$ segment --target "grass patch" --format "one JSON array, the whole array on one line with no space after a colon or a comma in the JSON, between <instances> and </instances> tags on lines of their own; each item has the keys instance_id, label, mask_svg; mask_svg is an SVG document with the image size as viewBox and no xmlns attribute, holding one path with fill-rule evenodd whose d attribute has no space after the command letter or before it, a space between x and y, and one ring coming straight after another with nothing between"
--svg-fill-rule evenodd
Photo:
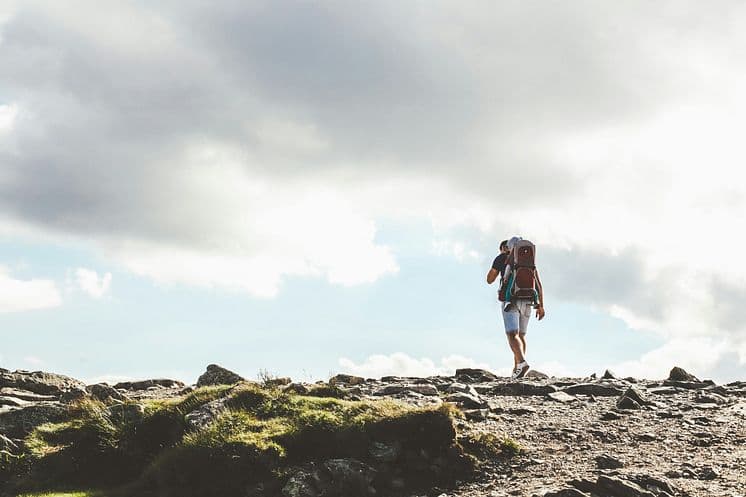
<instances>
[{"instance_id":1,"label":"grass patch","mask_svg":"<svg viewBox=\"0 0 746 497\"><path fill-rule=\"evenodd\" d=\"M457 444L453 419L458 412L448 404L437 408L413 408L391 400L355 401L338 398L335 387L317 391L334 395L299 395L250 383L236 385L203 387L177 399L139 404L105 405L99 402L84 402L70 407L70 420L60 423L41 425L25 439L32 467L27 475L19 475L18 486L22 491L42 491L54 488L90 488L121 487L106 495L150 495L162 497L218 495L225 497L246 495L246 488L264 488L268 495L280 488L296 468L322 463L331 459L354 459L375 469L378 476L373 485L379 492L390 493L389 483L396 477L403 477L409 488L423 488L462 478L474 468L473 460ZM190 431L185 419L186 414L218 399L224 399L225 409L203 428ZM385 461L373 449L384 447Z\"/></svg>"}]
</instances>

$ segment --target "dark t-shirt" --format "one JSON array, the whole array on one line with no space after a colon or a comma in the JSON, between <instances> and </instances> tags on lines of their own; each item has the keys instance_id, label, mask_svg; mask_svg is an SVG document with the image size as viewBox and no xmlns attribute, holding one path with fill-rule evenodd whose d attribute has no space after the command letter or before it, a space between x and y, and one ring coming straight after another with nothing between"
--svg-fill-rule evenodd
<instances>
[{"instance_id":1,"label":"dark t-shirt","mask_svg":"<svg viewBox=\"0 0 746 497\"><path fill-rule=\"evenodd\" d=\"M501 253L493 260L492 268L498 271L501 277L503 277L505 272L506 264L507 254Z\"/></svg>"}]
</instances>

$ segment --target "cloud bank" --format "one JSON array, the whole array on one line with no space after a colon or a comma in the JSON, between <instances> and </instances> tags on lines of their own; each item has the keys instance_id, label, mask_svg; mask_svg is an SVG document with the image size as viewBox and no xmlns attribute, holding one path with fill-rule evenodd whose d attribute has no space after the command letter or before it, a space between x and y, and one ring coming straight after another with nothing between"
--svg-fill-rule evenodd
<instances>
[{"instance_id":1,"label":"cloud bank","mask_svg":"<svg viewBox=\"0 0 746 497\"><path fill-rule=\"evenodd\" d=\"M471 227L492 241L517 232L538 242L549 296L601 308L636 328L656 330L674 344L716 340L746 363L746 332L740 303L746 292L746 263L740 231L746 210L741 131L746 124L745 65L740 53L746 9L741 2L723 2L705 12L697 2L649 2L548 4L541 2L414 3L382 2L363 6L340 2L223 2L163 2L156 6L125 2L17 3L0 16L0 82L6 90L0 105L0 231L83 240L127 270L163 283L229 288L263 298L278 295L284 281L293 276L319 277L340 285L366 284L398 273L395 249L376 240L379 226L388 220L432 224L445 233L434 249L472 259L479 241L458 236L460 228Z\"/></svg>"},{"instance_id":2,"label":"cloud bank","mask_svg":"<svg viewBox=\"0 0 746 497\"><path fill-rule=\"evenodd\" d=\"M59 307L62 303L62 298L59 290L54 280L40 279L20 280L12 277L7 268L0 266L0 313L18 312Z\"/></svg>"}]
</instances>

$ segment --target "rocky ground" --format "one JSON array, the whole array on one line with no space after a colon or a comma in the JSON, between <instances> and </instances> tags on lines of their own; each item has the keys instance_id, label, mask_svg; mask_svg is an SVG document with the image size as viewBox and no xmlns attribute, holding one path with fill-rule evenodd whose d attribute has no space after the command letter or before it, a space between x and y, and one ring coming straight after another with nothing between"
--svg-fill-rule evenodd
<instances>
[{"instance_id":1,"label":"rocky ground","mask_svg":"<svg viewBox=\"0 0 746 497\"><path fill-rule=\"evenodd\" d=\"M465 418L458 422L459 436L472 438L486 432L517 441L522 450L516 457L487 460L477 479L445 489L432 489L427 495L470 497L482 496L645 497L688 496L746 497L746 381L722 385L700 380L675 367L666 380L655 381L620 378L608 371L600 378L556 378L532 372L528 378L515 382L483 370L461 369L452 377L366 379L347 375L337 375L327 382L354 399L394 398L418 406L451 402L463 411ZM0 370L0 451L10 455L22 449L23 437L39 424L61 418L65 404L89 395L109 402L174 397L195 388L172 380L150 380L109 385L86 385L74 379L47 373ZM241 377L212 365L196 384L232 383ZM264 379L300 393L315 386L293 382L287 379Z\"/></svg>"}]
</instances>

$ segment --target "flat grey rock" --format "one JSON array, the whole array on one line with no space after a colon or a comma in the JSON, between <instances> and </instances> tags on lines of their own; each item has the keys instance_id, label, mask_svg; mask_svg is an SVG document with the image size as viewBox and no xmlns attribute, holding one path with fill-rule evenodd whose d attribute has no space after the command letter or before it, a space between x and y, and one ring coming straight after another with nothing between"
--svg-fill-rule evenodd
<instances>
[{"instance_id":1,"label":"flat grey rock","mask_svg":"<svg viewBox=\"0 0 746 497\"><path fill-rule=\"evenodd\" d=\"M83 382L67 376L39 371L32 372L20 370L13 372L6 371L0 373L0 388L11 388L23 390L43 395L49 395L57 397L64 392L74 388L86 388Z\"/></svg>"},{"instance_id":2,"label":"flat grey rock","mask_svg":"<svg viewBox=\"0 0 746 497\"><path fill-rule=\"evenodd\" d=\"M558 402L565 403L577 402L578 400L577 398L563 391L556 392L551 392L546 396L553 400Z\"/></svg>"},{"instance_id":3,"label":"flat grey rock","mask_svg":"<svg viewBox=\"0 0 746 497\"><path fill-rule=\"evenodd\" d=\"M616 396L620 395L624 392L620 387L613 385L601 383L582 383L564 387L562 391L572 395L590 395L602 397L605 396Z\"/></svg>"}]
</instances>

